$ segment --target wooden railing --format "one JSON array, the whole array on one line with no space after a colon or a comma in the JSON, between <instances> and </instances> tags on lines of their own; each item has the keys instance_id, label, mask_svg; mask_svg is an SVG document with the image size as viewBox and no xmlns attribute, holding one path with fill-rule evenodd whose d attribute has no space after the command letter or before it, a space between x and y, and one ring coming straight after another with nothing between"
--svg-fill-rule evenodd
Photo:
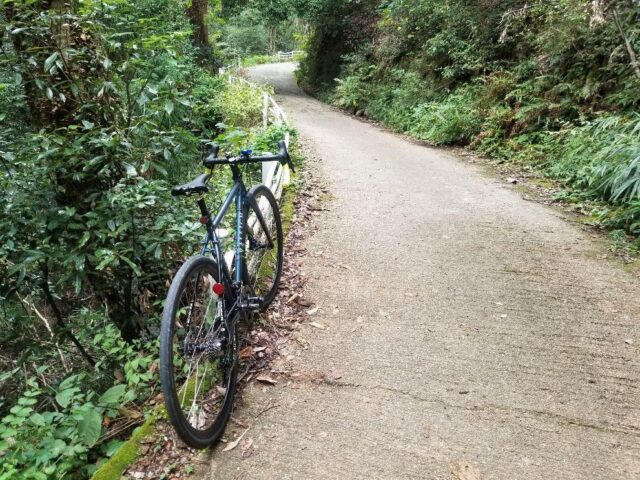
<instances>
[{"instance_id":1,"label":"wooden railing","mask_svg":"<svg viewBox=\"0 0 640 480\"><path fill-rule=\"evenodd\" d=\"M262 183L270 189L279 203L281 203L284 187L290 183L290 170L288 165L281 165L278 161L262 163ZM270 125L288 125L288 119L284 110L268 92L263 91L263 127L266 128ZM237 82L244 83L254 88L261 89L258 85L252 83L243 78L233 75L229 75L228 80L230 83ZM247 267L250 273L255 273L258 263L254 260L249 259ZM225 259L229 265L233 265L234 251L230 250L225 255ZM253 215L247 219L248 228L254 228L258 218ZM290 145L290 135L287 131L283 137L288 149ZM268 203L259 206L267 218L268 216ZM269 221L270 217L265 219Z\"/></svg>"},{"instance_id":2,"label":"wooden railing","mask_svg":"<svg viewBox=\"0 0 640 480\"><path fill-rule=\"evenodd\" d=\"M277 52L276 56L280 62L292 61L300 58L304 55L304 51L298 50L292 50L294 51L286 52L280 52L282 51Z\"/></svg>"},{"instance_id":3,"label":"wooden railing","mask_svg":"<svg viewBox=\"0 0 640 480\"><path fill-rule=\"evenodd\" d=\"M290 183L290 168L286 165L282 166L279 162L266 162L262 164L262 182L271 189L278 201L280 201L283 188ZM266 128L270 125L289 125L287 116L284 110L268 92L263 91L263 127ZM258 85L248 81L244 78L233 75L229 75L229 83L238 82L244 83L254 88L261 89ZM290 135L287 131L283 137L288 149L290 144Z\"/></svg>"}]
</instances>

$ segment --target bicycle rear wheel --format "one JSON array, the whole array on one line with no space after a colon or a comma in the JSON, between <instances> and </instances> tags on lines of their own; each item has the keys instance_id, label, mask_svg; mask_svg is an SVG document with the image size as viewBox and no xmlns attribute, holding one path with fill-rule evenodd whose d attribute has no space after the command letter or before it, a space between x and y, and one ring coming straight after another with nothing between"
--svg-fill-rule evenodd
<instances>
[{"instance_id":1,"label":"bicycle rear wheel","mask_svg":"<svg viewBox=\"0 0 640 480\"><path fill-rule=\"evenodd\" d=\"M232 410L236 386L238 350L235 319L227 318L225 296L219 296L212 290L218 281L218 267L215 261L208 257L196 256L184 263L177 273L170 287L163 314L160 338L160 373L164 399L170 421L181 439L188 445L195 448L205 448L216 442L223 433Z\"/></svg>"},{"instance_id":2,"label":"bicycle rear wheel","mask_svg":"<svg viewBox=\"0 0 640 480\"><path fill-rule=\"evenodd\" d=\"M260 310L265 310L273 300L277 292L282 273L283 259L283 234L281 217L277 202L270 189L264 185L260 185L251 189L247 196L249 200L245 204L244 218L246 219L246 245L245 256L249 286L252 288L254 295L263 299L260 305ZM256 208L260 210L260 215L256 212ZM263 222L259 221L261 215Z\"/></svg>"}]
</instances>

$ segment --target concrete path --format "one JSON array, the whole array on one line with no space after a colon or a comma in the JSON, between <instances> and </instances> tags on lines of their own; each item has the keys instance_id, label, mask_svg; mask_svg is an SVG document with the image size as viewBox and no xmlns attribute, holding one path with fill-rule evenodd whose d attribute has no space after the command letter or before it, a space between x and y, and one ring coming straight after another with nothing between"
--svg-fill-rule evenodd
<instances>
[{"instance_id":1,"label":"concrete path","mask_svg":"<svg viewBox=\"0 0 640 480\"><path fill-rule=\"evenodd\" d=\"M335 111L302 94L294 84L292 64L257 66L252 77L273 83L301 136L312 144L322 160L319 169L333 197L317 221L318 231L306 244L309 254L302 267L309 278L306 295L320 307L313 318L324 330L305 325L283 368L297 372L290 383L247 388L238 415L255 419L245 437L253 439L252 455L242 455L241 449L211 453L209 479L640 479L640 287L636 278L602 256L603 247L548 207L523 200L517 190L440 150L422 147Z\"/></svg>"}]
</instances>

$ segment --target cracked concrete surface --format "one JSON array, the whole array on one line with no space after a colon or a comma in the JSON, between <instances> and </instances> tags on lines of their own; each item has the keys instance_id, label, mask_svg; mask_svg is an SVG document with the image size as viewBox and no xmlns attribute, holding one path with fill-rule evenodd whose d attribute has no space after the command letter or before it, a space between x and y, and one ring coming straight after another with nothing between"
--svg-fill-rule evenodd
<instances>
[{"instance_id":1,"label":"cracked concrete surface","mask_svg":"<svg viewBox=\"0 0 640 480\"><path fill-rule=\"evenodd\" d=\"M310 254L302 266L309 279L305 294L320 307L312 319L326 327L325 331L306 325L299 335L307 341L286 347L290 360L277 367L297 372L273 387L257 385L247 388L236 414L251 424L246 436L254 441L250 457L239 448L229 452L211 451L206 478L217 479L623 479L640 478L640 360L639 343L640 288L636 278L609 261L600 259L601 246L550 208L523 200L515 190L440 150L422 147L342 114L300 93L293 80L292 64L257 66L251 76L272 83L301 135L323 159L317 167L333 197L316 220L318 231L305 243ZM307 380L304 372L319 372L323 380Z\"/></svg>"}]
</instances>

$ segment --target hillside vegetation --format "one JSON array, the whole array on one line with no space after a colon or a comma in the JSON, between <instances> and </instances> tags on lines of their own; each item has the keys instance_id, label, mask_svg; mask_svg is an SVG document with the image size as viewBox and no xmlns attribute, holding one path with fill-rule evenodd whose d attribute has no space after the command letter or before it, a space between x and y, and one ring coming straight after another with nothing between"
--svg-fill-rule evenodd
<instances>
[{"instance_id":1,"label":"hillside vegetation","mask_svg":"<svg viewBox=\"0 0 640 480\"><path fill-rule=\"evenodd\" d=\"M143 421L149 400L158 405L157 357L159 317L170 279L184 259L196 253L201 236L195 204L170 197L170 187L190 180L201 171L201 156L214 138L228 150L251 146L258 149L273 149L283 133L254 127L262 124L262 92L244 83L229 83L216 68L229 61L221 43L225 21L220 2L164 0L77 2L4 0L0 14L0 297L0 479L88 478L105 459L114 454L131 429ZM220 199L231 175L221 170L212 186L213 200Z\"/></svg>"},{"instance_id":2,"label":"hillside vegetation","mask_svg":"<svg viewBox=\"0 0 640 480\"><path fill-rule=\"evenodd\" d=\"M300 71L302 84L344 109L380 121L394 129L439 145L466 145L493 158L539 171L566 184L569 198L578 202L588 199L599 200L590 212L596 220L609 227L638 235L640 231L640 8L639 0L440 0L354 1L310 0L305 10L314 29L308 44L309 55Z\"/></svg>"}]
</instances>

